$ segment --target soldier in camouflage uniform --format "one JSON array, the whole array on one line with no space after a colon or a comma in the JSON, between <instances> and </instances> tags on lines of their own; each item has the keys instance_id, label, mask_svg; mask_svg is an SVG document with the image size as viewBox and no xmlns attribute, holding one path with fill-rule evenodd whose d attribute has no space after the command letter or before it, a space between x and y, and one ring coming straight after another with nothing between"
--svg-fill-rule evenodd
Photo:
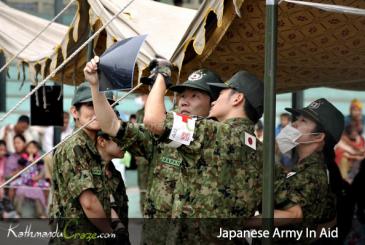
<instances>
[{"instance_id":1,"label":"soldier in camouflage uniform","mask_svg":"<svg viewBox=\"0 0 365 245\"><path fill-rule=\"evenodd\" d=\"M161 143L147 130L141 125L135 125L128 123L118 121L105 99L97 90L98 86L98 77L96 72L98 59L96 56L92 61L88 63L85 69L85 77L92 85L93 97L97 116L103 131L110 135L115 136L115 140L122 148L127 150L136 156L144 156L149 162L148 191L145 206L145 217L156 218L166 218L171 217L171 209L173 201L173 193L177 178L180 172L181 156L176 149L167 144ZM185 114L192 115L207 116L210 108L210 104L216 97L216 93L210 90L207 82L221 82L220 78L210 70L202 69L191 74L185 83L171 87L171 90L179 93L179 111Z\"/></svg>"},{"instance_id":2,"label":"soldier in camouflage uniform","mask_svg":"<svg viewBox=\"0 0 365 245\"><path fill-rule=\"evenodd\" d=\"M327 164L334 163L334 152L333 148L340 138L344 128L344 117L341 112L325 99L321 98L313 102L307 107L301 109L285 108L298 118L292 125L287 125L276 138L279 149L284 154L295 147L297 161L289 173L281 168L278 168L275 184L275 209L274 216L277 218L303 218L308 225L316 225L329 222L336 217L335 196L331 189L329 184L330 176L328 175Z\"/></svg>"},{"instance_id":3,"label":"soldier in camouflage uniform","mask_svg":"<svg viewBox=\"0 0 365 245\"><path fill-rule=\"evenodd\" d=\"M98 152L106 167L106 173L108 184L108 188L106 188L110 190L110 196L112 212L112 222L114 227L118 225L125 230L126 236L128 238L128 198L126 192L126 188L122 177L120 172L115 169L114 165L111 160L115 158L123 158L124 153L110 137L105 133L99 130L97 133L96 147ZM113 213L114 211L116 214Z\"/></svg>"},{"instance_id":4,"label":"soldier in camouflage uniform","mask_svg":"<svg viewBox=\"0 0 365 245\"><path fill-rule=\"evenodd\" d=\"M173 217L228 218L240 217L245 218L252 216L261 197L261 181L262 153L261 144L254 135L254 125L262 115L263 109L263 83L246 71L239 71L230 80L224 83L210 83L211 88L221 92L218 98L212 105L209 116L216 118L219 122L207 119L198 119L195 124L195 130L189 142L181 142L181 138L173 136L180 133L176 130L181 116L172 113L162 114L164 106L161 102L161 93L165 88L164 78L160 75L150 94L146 105L145 124L154 134L161 135L160 140L168 142L180 141L180 146L176 148L182 157L181 174L175 189L175 195L173 211ZM182 117L182 121L188 121L194 118Z\"/></svg>"},{"instance_id":5,"label":"soldier in camouflage uniform","mask_svg":"<svg viewBox=\"0 0 365 245\"><path fill-rule=\"evenodd\" d=\"M111 190L105 187L109 185L105 169L105 164L103 164L95 146L95 140L96 134L100 127L98 122L94 121L89 126L82 130L57 149L54 155L52 182L53 196L49 216L52 221L53 227L58 226L59 230L67 229L69 235L77 233L109 233L113 232L111 224L111 209L110 196ZM75 120L76 127L82 126L94 117L94 112L92 101L90 88L87 83L83 83L77 89L73 98L71 112ZM50 243L60 243L89 244L93 243L100 244L107 241L98 239L89 241L77 239L63 240L67 238L53 239ZM112 94L107 94L108 99L112 100Z\"/></svg>"},{"instance_id":6,"label":"soldier in camouflage uniform","mask_svg":"<svg viewBox=\"0 0 365 245\"><path fill-rule=\"evenodd\" d=\"M263 109L263 83L246 71L239 71L229 81L220 84L214 83L210 84L213 89L220 93L218 98L212 105L209 116L218 120L205 119L189 117L172 113L164 114L164 105L161 97L166 88L165 77L159 75L149 95L146 106L144 122L146 127L153 133L160 136L160 141L175 145L181 156L181 172L175 188L174 202L172 214L173 218L228 218L230 225L244 221L235 218L245 219L253 215L261 198L262 164L262 148L261 144L254 135L254 125L262 115ZM177 227L168 233L168 243L174 243L207 242L212 239L216 239L214 235L219 229L221 219L206 220L190 220L177 220Z\"/></svg>"},{"instance_id":7,"label":"soldier in camouflage uniform","mask_svg":"<svg viewBox=\"0 0 365 245\"><path fill-rule=\"evenodd\" d=\"M92 61L88 63L85 69L85 77L92 85L94 103L96 107L96 114L103 130L116 137L114 139L122 148L127 150L136 156L144 156L149 161L148 176L147 199L145 203L144 216L151 218L167 218L171 217L171 211L173 200L173 194L176 181L180 173L181 156L176 149L167 144L161 143L142 125L135 125L128 123L120 123L114 116L105 100L101 94L97 93L98 79L96 72L96 64L99 58L95 57ZM189 77L187 81L182 84L171 87L171 90L179 93L178 111L185 114L192 115L207 116L210 108L210 103L218 96L208 86L207 82L221 82L220 77L208 69L202 69L192 73ZM146 220L143 231L143 240L155 244L159 244L165 242L164 231L166 230L168 221L167 219L152 220Z\"/></svg>"},{"instance_id":8,"label":"soldier in camouflage uniform","mask_svg":"<svg viewBox=\"0 0 365 245\"><path fill-rule=\"evenodd\" d=\"M132 156L135 157L135 158L137 166L138 178L138 183L140 194L140 204L141 210L143 213L144 209L145 197L146 195L148 183L149 162L148 161L145 157L141 156ZM142 108L136 112L136 122L140 124L144 123L143 122L144 112L144 106L143 104L143 108ZM146 95L141 95L144 104L146 99Z\"/></svg>"}]
</instances>

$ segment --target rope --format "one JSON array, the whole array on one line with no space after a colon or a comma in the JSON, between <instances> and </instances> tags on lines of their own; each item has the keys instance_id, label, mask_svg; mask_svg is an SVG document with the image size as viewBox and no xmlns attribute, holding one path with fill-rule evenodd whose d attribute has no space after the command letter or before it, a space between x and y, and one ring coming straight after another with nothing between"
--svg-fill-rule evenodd
<instances>
[{"instance_id":1,"label":"rope","mask_svg":"<svg viewBox=\"0 0 365 245\"><path fill-rule=\"evenodd\" d=\"M48 23L46 27L45 27L31 40L17 53L3 66L1 67L0 72L0 73L15 59L27 48L47 29L52 24L70 7L72 3L73 3L77 0L71 0L69 4L59 13Z\"/></svg>"},{"instance_id":2,"label":"rope","mask_svg":"<svg viewBox=\"0 0 365 245\"><path fill-rule=\"evenodd\" d=\"M283 0L279 2L279 4L283 1L290 3L301 5L308 6L320 9L324 11L339 13L344 14L352 14L356 15L365 16L365 9L356 8L352 7L342 6L344 5L326 4L318 3L302 1L292 0Z\"/></svg>"},{"instance_id":3,"label":"rope","mask_svg":"<svg viewBox=\"0 0 365 245\"><path fill-rule=\"evenodd\" d=\"M116 18L131 4L136 0L131 0L128 4L115 14L97 31L83 44L70 56L65 60L54 70L41 82L30 92L24 97L11 109L4 115L0 118L0 122L1 122L6 118L15 110L27 99L33 94L42 86L61 69L72 59L91 41L102 31Z\"/></svg>"},{"instance_id":4,"label":"rope","mask_svg":"<svg viewBox=\"0 0 365 245\"><path fill-rule=\"evenodd\" d=\"M0 189L2 188L11 182L24 172L28 170L29 168L37 163L44 158L44 157L52 152L61 145L69 139L85 128L93 122L95 121L95 118L92 119L84 125L76 130L70 135L68 135L65 139L60 142L50 150L41 156L16 174L8 180L3 183L0 187ZM138 85L123 96L116 100L111 106L114 107L117 103L125 98L136 90L141 86L144 84L140 83Z\"/></svg>"}]
</instances>

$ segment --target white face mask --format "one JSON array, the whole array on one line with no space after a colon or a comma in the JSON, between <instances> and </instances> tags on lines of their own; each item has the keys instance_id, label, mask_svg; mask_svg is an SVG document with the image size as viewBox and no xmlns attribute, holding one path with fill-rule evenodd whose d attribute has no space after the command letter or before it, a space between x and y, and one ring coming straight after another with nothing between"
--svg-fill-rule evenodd
<instances>
[{"instance_id":1,"label":"white face mask","mask_svg":"<svg viewBox=\"0 0 365 245\"><path fill-rule=\"evenodd\" d=\"M299 143L295 141L302 136L302 133L298 130L290 125L285 126L276 137L276 141L278 145L280 152L284 154L285 153L286 153L297 146Z\"/></svg>"},{"instance_id":2,"label":"white face mask","mask_svg":"<svg viewBox=\"0 0 365 245\"><path fill-rule=\"evenodd\" d=\"M295 128L290 125L285 126L276 137L276 141L278 145L280 152L284 154L288 152L300 144L309 144L318 141L307 141L297 142L297 141L301 136L306 135L318 135L321 133L316 133L302 134L299 130Z\"/></svg>"}]
</instances>

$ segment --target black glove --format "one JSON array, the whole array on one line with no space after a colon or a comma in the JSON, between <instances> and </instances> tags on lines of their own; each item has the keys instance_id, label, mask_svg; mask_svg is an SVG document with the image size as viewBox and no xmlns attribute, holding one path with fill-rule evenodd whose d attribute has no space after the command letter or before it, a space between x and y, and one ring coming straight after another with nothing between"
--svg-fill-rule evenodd
<instances>
[{"instance_id":1,"label":"black glove","mask_svg":"<svg viewBox=\"0 0 365 245\"><path fill-rule=\"evenodd\" d=\"M142 77L141 79L141 83L152 86L154 83L156 79L158 74L161 74L164 78L166 88L169 88L172 84L171 80L171 76L172 64L168 60L160 58L156 58L151 61L149 65L150 75L149 77Z\"/></svg>"}]
</instances>

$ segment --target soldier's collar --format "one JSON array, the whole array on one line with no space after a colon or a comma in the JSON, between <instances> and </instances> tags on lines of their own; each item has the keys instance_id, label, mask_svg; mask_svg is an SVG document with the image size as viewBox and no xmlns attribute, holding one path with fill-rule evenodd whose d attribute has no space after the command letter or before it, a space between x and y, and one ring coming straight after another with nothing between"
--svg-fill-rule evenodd
<instances>
[{"instance_id":1,"label":"soldier's collar","mask_svg":"<svg viewBox=\"0 0 365 245\"><path fill-rule=\"evenodd\" d=\"M250 125L254 126L254 124L250 119L246 118L230 118L226 120L223 122L229 124L233 125L235 124L242 125L247 125L252 126Z\"/></svg>"},{"instance_id":2,"label":"soldier's collar","mask_svg":"<svg viewBox=\"0 0 365 245\"><path fill-rule=\"evenodd\" d=\"M305 168L312 165L316 164L325 166L325 165L323 157L323 153L321 152L315 152L313 153L307 157L301 160L296 166L300 168Z\"/></svg>"},{"instance_id":3,"label":"soldier's collar","mask_svg":"<svg viewBox=\"0 0 365 245\"><path fill-rule=\"evenodd\" d=\"M83 137L87 146L93 154L99 156L98 152L95 145L95 141L91 139L87 133L83 130L81 130L79 134L82 138Z\"/></svg>"}]
</instances>

